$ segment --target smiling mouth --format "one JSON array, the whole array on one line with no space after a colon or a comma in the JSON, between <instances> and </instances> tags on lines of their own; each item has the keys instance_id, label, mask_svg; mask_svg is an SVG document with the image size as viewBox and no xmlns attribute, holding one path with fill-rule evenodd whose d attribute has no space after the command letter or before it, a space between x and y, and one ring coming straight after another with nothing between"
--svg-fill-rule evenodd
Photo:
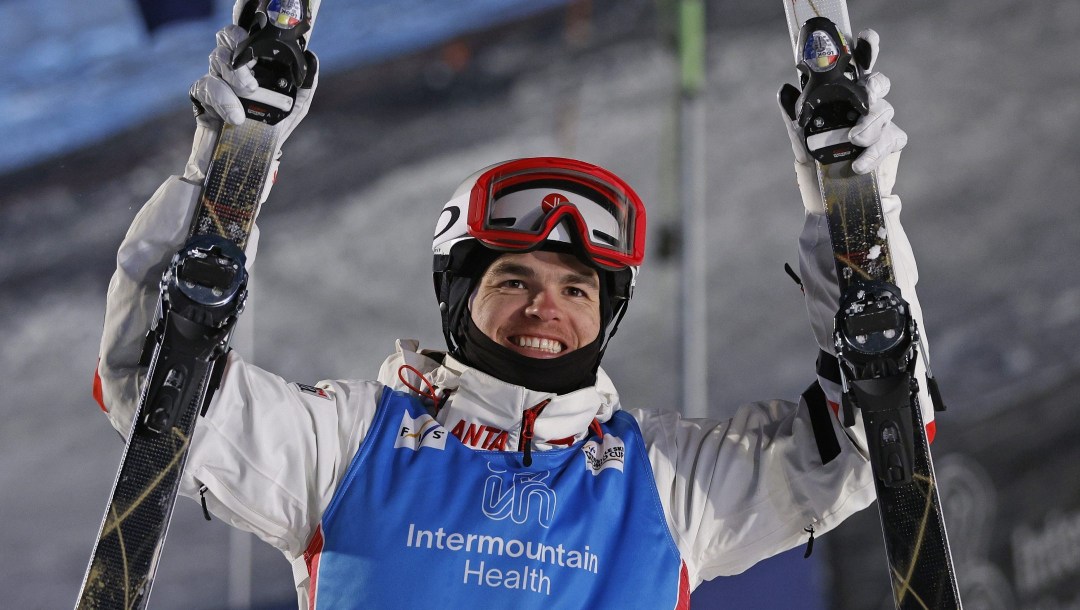
<instances>
[{"instance_id":1,"label":"smiling mouth","mask_svg":"<svg viewBox=\"0 0 1080 610\"><path fill-rule=\"evenodd\" d=\"M551 339L523 335L510 338L514 344L522 348L537 350L551 354L560 354L565 348L561 342Z\"/></svg>"}]
</instances>

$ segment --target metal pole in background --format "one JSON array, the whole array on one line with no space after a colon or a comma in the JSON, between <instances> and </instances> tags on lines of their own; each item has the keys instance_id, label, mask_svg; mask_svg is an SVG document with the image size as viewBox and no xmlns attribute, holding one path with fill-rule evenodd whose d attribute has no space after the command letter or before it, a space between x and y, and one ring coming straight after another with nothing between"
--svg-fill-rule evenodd
<instances>
[{"instance_id":1,"label":"metal pole in background","mask_svg":"<svg viewBox=\"0 0 1080 610\"><path fill-rule=\"evenodd\" d=\"M703 0L678 0L678 51L680 70L679 134L678 155L681 240L680 308L682 413L690 418L707 416L708 352L706 297L707 277L706 223L705 112L703 93L705 81L706 36L705 7Z\"/></svg>"},{"instance_id":2,"label":"metal pole in background","mask_svg":"<svg viewBox=\"0 0 1080 610\"><path fill-rule=\"evenodd\" d=\"M227 609L232 610L250 610L252 606L252 572L254 535L230 526L229 531L228 575L227 592Z\"/></svg>"}]
</instances>

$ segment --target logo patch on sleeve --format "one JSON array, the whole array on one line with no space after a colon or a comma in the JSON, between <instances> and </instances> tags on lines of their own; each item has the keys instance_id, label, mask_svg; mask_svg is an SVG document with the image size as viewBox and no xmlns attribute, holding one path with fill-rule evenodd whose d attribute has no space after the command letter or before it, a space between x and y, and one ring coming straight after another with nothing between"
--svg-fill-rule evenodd
<instances>
[{"instance_id":1,"label":"logo patch on sleeve","mask_svg":"<svg viewBox=\"0 0 1080 610\"><path fill-rule=\"evenodd\" d=\"M328 400L332 400L333 398L332 393L325 389L319 387L298 383L292 383L300 392L321 398Z\"/></svg>"}]
</instances>

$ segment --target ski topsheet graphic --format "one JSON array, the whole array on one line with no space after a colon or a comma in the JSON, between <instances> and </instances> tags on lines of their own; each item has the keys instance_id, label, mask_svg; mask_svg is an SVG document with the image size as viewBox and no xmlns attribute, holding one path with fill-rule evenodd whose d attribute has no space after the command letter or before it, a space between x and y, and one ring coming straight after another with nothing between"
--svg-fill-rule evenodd
<instances>
[{"instance_id":1,"label":"ski topsheet graphic","mask_svg":"<svg viewBox=\"0 0 1080 610\"><path fill-rule=\"evenodd\" d=\"M129 610L146 608L196 421L208 406L221 375L232 330L246 300L247 276L243 249L252 230L261 195L298 88L311 85L304 39L319 3L302 0L250 0L238 22L251 34L237 50L236 65L255 59L254 74L261 87L251 98L242 100L247 118L241 125L222 125L186 243L174 256L161 281L156 321L147 338L142 364L149 367L121 463L76 604L77 610Z\"/></svg>"},{"instance_id":2,"label":"ski topsheet graphic","mask_svg":"<svg viewBox=\"0 0 1080 610\"><path fill-rule=\"evenodd\" d=\"M855 46L845 0L783 0L802 92L791 88L781 94L797 120L810 155L816 160L818 181L829 225L841 298L833 336L843 378L843 421L852 426L856 409L861 413L870 454L895 606L904 609L953 609L961 606L919 399L919 385L924 382L936 400L938 394L932 377L915 378L920 329L894 280L889 242L874 174L858 175L851 170L852 160L862 151L847 140L847 132L867 109L866 91L855 81L870 59Z\"/></svg>"}]
</instances>

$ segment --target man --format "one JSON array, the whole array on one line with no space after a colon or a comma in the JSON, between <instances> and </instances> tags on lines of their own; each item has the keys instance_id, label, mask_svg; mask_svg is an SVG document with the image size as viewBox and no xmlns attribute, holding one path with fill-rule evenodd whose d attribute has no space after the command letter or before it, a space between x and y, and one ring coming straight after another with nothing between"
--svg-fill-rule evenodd
<instances>
[{"instance_id":1,"label":"man","mask_svg":"<svg viewBox=\"0 0 1080 610\"><path fill-rule=\"evenodd\" d=\"M645 207L631 188L612 172L577 160L543 157L508 161L481 170L464 181L443 208L433 239L434 279L448 351L421 350L414 341L400 341L373 381L326 380L314 386L290 383L230 353L221 387L194 433L181 493L202 499L213 514L279 548L291 562L301 608L438 607L483 604L487 607L687 607L690 593L701 581L738 572L827 530L874 499L872 478L855 428L842 428L824 398L838 403L838 380L828 378L828 353L818 382L798 402L770 401L745 405L728 421L685 420L675 411L624 410L612 381L599 366L630 300L645 249ZM255 91L249 66L231 68L232 51L244 33L233 26L220 32L209 73L191 91L203 111L185 176L170 178L139 213L121 247L110 287L99 369L102 403L116 429L127 431L137 405L141 340L154 316L158 281L168 259L184 242L219 120L242 121L238 98ZM853 140L868 147L856 164L860 172L876 169L889 223L898 282L915 308L914 261L897 219L900 203L891 193L897 159L907 137L891 123L887 79L876 74L866 81L872 110L852 131ZM831 352L830 329L837 302L827 230L806 153L793 138L807 219L802 238L802 269L811 321L822 351ZM305 116L317 79L298 98L290 130ZM876 35L868 32L860 43L876 46ZM253 234L247 256L253 259L258 237Z\"/></svg>"}]
</instances>

